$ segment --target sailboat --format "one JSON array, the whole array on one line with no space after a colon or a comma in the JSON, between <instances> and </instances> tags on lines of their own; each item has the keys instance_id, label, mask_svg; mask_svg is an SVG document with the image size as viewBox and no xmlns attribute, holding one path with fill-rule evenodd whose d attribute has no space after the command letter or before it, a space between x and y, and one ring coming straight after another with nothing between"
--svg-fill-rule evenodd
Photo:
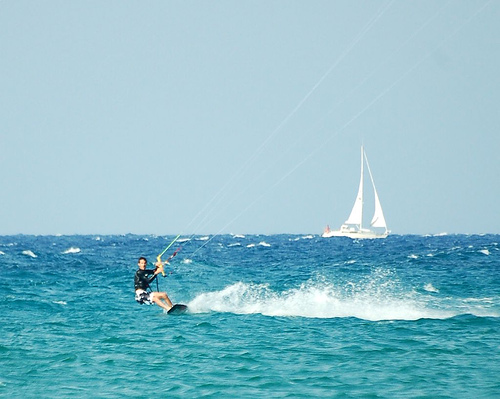
<instances>
[{"instance_id":1,"label":"sailboat","mask_svg":"<svg viewBox=\"0 0 500 399\"><path fill-rule=\"evenodd\" d=\"M347 237L355 239L363 239L386 238L389 233L379 198L376 190L375 185L366 154L362 145L361 147L361 177L358 192L351 212L348 219L344 223L339 230L330 230L329 226L326 227L321 237ZM370 224L370 228L363 228L363 210L364 202L363 198L364 182L364 167L365 161L367 167L373 188L374 193L375 207L374 214Z\"/></svg>"}]
</instances>

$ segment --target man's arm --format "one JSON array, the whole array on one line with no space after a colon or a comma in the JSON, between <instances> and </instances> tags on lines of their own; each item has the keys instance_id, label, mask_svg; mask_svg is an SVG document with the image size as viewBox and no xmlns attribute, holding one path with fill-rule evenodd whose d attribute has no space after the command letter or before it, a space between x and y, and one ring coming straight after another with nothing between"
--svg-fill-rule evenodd
<instances>
[{"instance_id":1,"label":"man's arm","mask_svg":"<svg viewBox=\"0 0 500 399\"><path fill-rule=\"evenodd\" d=\"M153 270L146 270L146 272L148 276L147 278L148 284L152 282L163 269L162 267L158 267L157 265L157 268Z\"/></svg>"}]
</instances>

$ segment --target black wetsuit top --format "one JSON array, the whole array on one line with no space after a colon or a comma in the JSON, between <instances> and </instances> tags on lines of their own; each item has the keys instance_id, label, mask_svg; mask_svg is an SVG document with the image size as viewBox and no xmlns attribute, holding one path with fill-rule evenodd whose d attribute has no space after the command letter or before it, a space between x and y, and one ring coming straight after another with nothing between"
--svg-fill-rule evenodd
<instances>
[{"instance_id":1,"label":"black wetsuit top","mask_svg":"<svg viewBox=\"0 0 500 399\"><path fill-rule=\"evenodd\" d=\"M144 270L138 269L135 275L134 282L135 290L142 289L146 291L149 287L149 284L158 276L154 275L155 270Z\"/></svg>"}]
</instances>

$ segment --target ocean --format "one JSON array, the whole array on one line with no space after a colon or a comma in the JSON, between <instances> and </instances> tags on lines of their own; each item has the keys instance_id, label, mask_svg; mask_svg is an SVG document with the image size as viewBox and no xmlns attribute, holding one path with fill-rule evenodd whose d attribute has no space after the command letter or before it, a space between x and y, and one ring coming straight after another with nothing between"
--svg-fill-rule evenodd
<instances>
[{"instance_id":1,"label":"ocean","mask_svg":"<svg viewBox=\"0 0 500 399\"><path fill-rule=\"evenodd\" d=\"M133 281L139 255L147 257L150 263L173 240L174 236L116 235L60 236L0 235L1 298L0 327L0 397L13 398L427 398L500 398L500 235L391 235L387 239L358 241L345 238L322 238L316 235L230 235L181 237L163 257L181 249L151 288L166 291L174 303L187 303L190 312L179 316L168 315L157 306L140 305L134 301Z\"/></svg>"}]
</instances>

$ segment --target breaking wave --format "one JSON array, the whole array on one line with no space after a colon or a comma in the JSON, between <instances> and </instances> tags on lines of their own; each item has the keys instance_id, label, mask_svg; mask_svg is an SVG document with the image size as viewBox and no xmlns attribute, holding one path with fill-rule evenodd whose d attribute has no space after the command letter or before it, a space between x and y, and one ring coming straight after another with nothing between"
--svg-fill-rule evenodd
<instances>
[{"instance_id":1,"label":"breaking wave","mask_svg":"<svg viewBox=\"0 0 500 399\"><path fill-rule=\"evenodd\" d=\"M273 290L268 284L256 284L237 282L219 291L201 293L189 303L191 313L224 312L239 314L261 314L269 316L320 318L329 318L352 317L370 321L395 320L444 319L466 314L472 314L479 317L500 317L499 313L487 307L491 301L476 300L458 301L454 304L448 303L445 297L440 301L435 294L440 292L430 284L425 285L423 296L415 291L402 293L387 286L367 283L360 286L354 283L349 283L341 287L329 282L312 282L304 283L300 287L282 291Z\"/></svg>"}]
</instances>

